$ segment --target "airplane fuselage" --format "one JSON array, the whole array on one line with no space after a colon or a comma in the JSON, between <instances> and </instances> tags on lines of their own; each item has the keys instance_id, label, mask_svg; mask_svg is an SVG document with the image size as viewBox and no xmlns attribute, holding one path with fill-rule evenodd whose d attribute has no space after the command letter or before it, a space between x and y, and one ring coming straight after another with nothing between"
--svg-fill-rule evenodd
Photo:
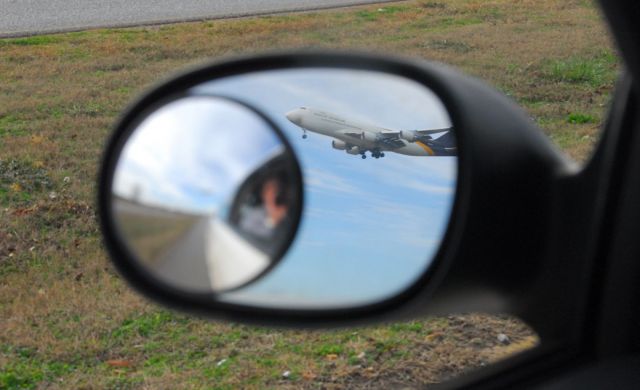
<instances>
[{"instance_id":1,"label":"airplane fuselage","mask_svg":"<svg viewBox=\"0 0 640 390\"><path fill-rule=\"evenodd\" d=\"M408 142L404 140L398 140L402 146L388 147L380 142L380 135L391 130L380 127L342 118L334 114L307 108L300 108L287 113L287 118L292 122L304 129L312 132L328 136L344 142L347 152L354 151L352 154L358 154L368 150L375 151L392 151L396 153L413 156L431 156L435 155L434 151L429 146L422 142Z\"/></svg>"}]
</instances>

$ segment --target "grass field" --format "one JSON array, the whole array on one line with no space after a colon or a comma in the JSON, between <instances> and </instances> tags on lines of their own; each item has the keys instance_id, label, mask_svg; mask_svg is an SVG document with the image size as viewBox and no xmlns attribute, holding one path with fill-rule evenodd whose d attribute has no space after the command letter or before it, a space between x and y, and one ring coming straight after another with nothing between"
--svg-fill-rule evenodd
<instances>
[{"instance_id":1,"label":"grass field","mask_svg":"<svg viewBox=\"0 0 640 390\"><path fill-rule=\"evenodd\" d=\"M536 338L522 323L508 317L467 314L366 328L310 332L268 329L203 321L164 310L137 296L113 270L102 247L95 217L95 176L101 150L118 113L139 91L176 69L215 57L279 48L340 47L421 57L444 62L484 79L519 102L554 141L576 160L585 161L596 142L618 68L618 58L598 13L589 1L419 0L320 12L124 29L111 29L0 40L0 389L29 388L369 388L412 387L437 382L535 344ZM511 345L501 345L496 338L501 332L511 337Z\"/></svg>"}]
</instances>

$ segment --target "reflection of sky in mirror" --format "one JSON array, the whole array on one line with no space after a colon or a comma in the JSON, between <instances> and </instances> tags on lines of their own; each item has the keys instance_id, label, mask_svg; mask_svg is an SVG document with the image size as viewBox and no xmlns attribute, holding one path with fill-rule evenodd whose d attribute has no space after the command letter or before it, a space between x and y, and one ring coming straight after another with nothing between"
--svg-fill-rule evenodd
<instances>
[{"instance_id":1,"label":"reflection of sky in mirror","mask_svg":"<svg viewBox=\"0 0 640 390\"><path fill-rule=\"evenodd\" d=\"M299 158L305 181L305 206L300 229L292 246L280 264L262 279L239 291L225 295L229 301L262 302L266 305L305 307L305 303L329 306L340 306L385 298L405 288L426 269L439 245L448 222L454 195L457 164L455 157L412 157L389 152L382 159L362 158L331 148L331 138L310 132L306 140L301 139L302 131L285 117L285 112L304 106L326 111L351 119L395 130L439 128L451 126L450 119L440 100L423 86L403 78L374 72L332 69L301 69L262 72L210 82L194 89L198 93L215 93L239 98L263 111L282 128Z\"/></svg>"},{"instance_id":2,"label":"reflection of sky in mirror","mask_svg":"<svg viewBox=\"0 0 640 390\"><path fill-rule=\"evenodd\" d=\"M167 209L211 214L236 191L238 184L261 163L282 147L280 141L270 128L254 113L240 105L226 100L209 97L189 97L174 101L160 108L144 120L135 130L124 147L115 172L113 190L115 194L127 199Z\"/></svg>"}]
</instances>

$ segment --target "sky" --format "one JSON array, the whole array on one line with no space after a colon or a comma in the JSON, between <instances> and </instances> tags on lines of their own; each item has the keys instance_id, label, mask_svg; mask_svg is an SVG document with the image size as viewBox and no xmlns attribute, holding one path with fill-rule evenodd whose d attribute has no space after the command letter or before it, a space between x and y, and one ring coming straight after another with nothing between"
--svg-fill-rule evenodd
<instances>
[{"instance_id":1,"label":"sky","mask_svg":"<svg viewBox=\"0 0 640 390\"><path fill-rule=\"evenodd\" d=\"M382 159L362 159L331 147L331 138L310 132L304 140L301 129L287 120L284 113L302 106L330 112L346 118L394 130L441 128L451 126L450 118L440 99L424 86L405 78L376 72L338 69L306 69L257 72L213 81L194 88L193 93L229 96L240 99L260 110L281 128L298 158L303 173L305 202L300 228L288 252L275 268L258 281L238 291L225 294L222 299L232 302L253 303L271 307L305 308L310 306L330 308L369 303L392 296L408 287L428 269L446 230L454 199L457 174L457 157L416 157L387 152Z\"/></svg>"}]
</instances>

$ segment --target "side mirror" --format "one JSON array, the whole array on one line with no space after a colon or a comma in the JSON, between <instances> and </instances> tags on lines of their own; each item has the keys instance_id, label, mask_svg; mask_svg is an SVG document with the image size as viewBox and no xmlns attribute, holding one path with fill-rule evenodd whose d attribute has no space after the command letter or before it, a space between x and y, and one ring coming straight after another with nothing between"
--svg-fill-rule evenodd
<instances>
[{"instance_id":1,"label":"side mirror","mask_svg":"<svg viewBox=\"0 0 640 390\"><path fill-rule=\"evenodd\" d=\"M519 218L532 218L535 235L543 232L543 210L554 171L565 163L518 107L485 85L440 65L344 53L295 53L246 58L210 65L184 74L158 86L133 105L122 117L106 150L100 175L99 206L105 242L117 267L130 282L148 296L172 306L209 315L266 323L289 323L358 320L404 307L407 316L420 315L409 302L430 300L435 311L459 310L461 292L469 295L463 306L472 308L475 301L502 310L511 298L500 296L500 290L518 282L523 270L512 265L502 269L510 278L502 281L486 269L492 250L502 251L514 247L533 250L525 256L537 256L533 238L488 245L486 239L510 239L518 235L507 231L502 238L481 233L483 228ZM514 210L499 188L521 184L522 201L531 203L531 210ZM539 176L534 181L517 178L518 168L524 166Z\"/></svg>"}]
</instances>

